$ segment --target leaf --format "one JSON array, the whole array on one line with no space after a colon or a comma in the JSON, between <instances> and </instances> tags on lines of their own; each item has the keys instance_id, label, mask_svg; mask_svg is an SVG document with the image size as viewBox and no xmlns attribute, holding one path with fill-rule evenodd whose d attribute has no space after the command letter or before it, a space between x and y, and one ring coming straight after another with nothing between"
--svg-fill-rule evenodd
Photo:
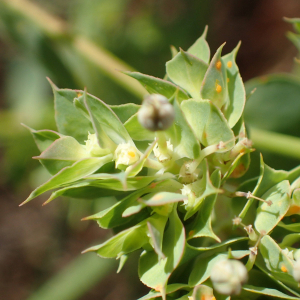
<instances>
[{"instance_id":1,"label":"leaf","mask_svg":"<svg viewBox=\"0 0 300 300\"><path fill-rule=\"evenodd\" d=\"M199 158L200 154L200 146L193 131L191 127L187 121L185 116L182 111L179 105L179 103L175 98L174 104L175 116L175 120L174 124L177 129L178 137L177 135L178 142L179 144L175 147L174 152L178 154L179 158L186 157L193 159Z\"/></svg>"},{"instance_id":2,"label":"leaf","mask_svg":"<svg viewBox=\"0 0 300 300\"><path fill-rule=\"evenodd\" d=\"M179 53L171 60L166 63L166 69L168 77L176 84L185 89L192 97L196 99L201 99L200 94L200 90L203 79L208 66L205 62L190 54L186 52L181 49Z\"/></svg>"},{"instance_id":3,"label":"leaf","mask_svg":"<svg viewBox=\"0 0 300 300\"><path fill-rule=\"evenodd\" d=\"M127 104L115 105L110 105L110 107L117 116L121 121L123 123L124 123L132 116L137 113L139 109L142 106L132 103L125 103Z\"/></svg>"},{"instance_id":4,"label":"leaf","mask_svg":"<svg viewBox=\"0 0 300 300\"><path fill-rule=\"evenodd\" d=\"M152 242L151 244L154 250L160 259L164 259L166 257L165 256L162 251L162 245L164 232L166 224L168 220L168 217L155 214L152 219L147 222L148 230L150 238Z\"/></svg>"},{"instance_id":5,"label":"leaf","mask_svg":"<svg viewBox=\"0 0 300 300\"><path fill-rule=\"evenodd\" d=\"M145 220L137 225L123 231L114 236L107 241L99 245L88 248L83 253L94 251L100 256L106 258L121 257L121 256L132 252L140 248L150 241L147 235L147 228Z\"/></svg>"},{"instance_id":6,"label":"leaf","mask_svg":"<svg viewBox=\"0 0 300 300\"><path fill-rule=\"evenodd\" d=\"M210 49L208 44L206 40L207 30L208 30L208 26L206 26L203 33L200 38L198 38L194 44L189 48L187 52L197 57L206 63L209 63L210 57Z\"/></svg>"},{"instance_id":7,"label":"leaf","mask_svg":"<svg viewBox=\"0 0 300 300\"><path fill-rule=\"evenodd\" d=\"M278 298L282 299L297 300L300 298L296 297L295 297L287 295L277 290L263 287L258 287L250 285L245 285L241 288L244 290L248 292L263 295Z\"/></svg>"},{"instance_id":8,"label":"leaf","mask_svg":"<svg viewBox=\"0 0 300 300\"><path fill-rule=\"evenodd\" d=\"M284 21L288 22L289 23L293 24L294 29L299 33L300 33L300 18L290 18L284 17Z\"/></svg>"},{"instance_id":9,"label":"leaf","mask_svg":"<svg viewBox=\"0 0 300 300\"><path fill-rule=\"evenodd\" d=\"M63 135L57 132L50 130L35 130L31 128L24 124L21 124L30 131L33 137L38 148L41 152L45 150L56 140L62 137L63 137Z\"/></svg>"},{"instance_id":10,"label":"leaf","mask_svg":"<svg viewBox=\"0 0 300 300\"><path fill-rule=\"evenodd\" d=\"M259 247L260 252L264 260L267 269L279 280L284 282L290 286L297 287L297 285L292 275L293 271L293 262L287 255L270 236L266 235L261 240Z\"/></svg>"},{"instance_id":11,"label":"leaf","mask_svg":"<svg viewBox=\"0 0 300 300\"><path fill-rule=\"evenodd\" d=\"M223 115L217 107L208 100L197 100L191 99L184 101L181 105L181 107L187 120L194 131L198 140L205 146L214 145L218 144L221 141L227 143L225 148L221 151L228 151L229 148L234 146L234 135L232 131L229 127Z\"/></svg>"},{"instance_id":12,"label":"leaf","mask_svg":"<svg viewBox=\"0 0 300 300\"><path fill-rule=\"evenodd\" d=\"M83 159L74 163L73 165L66 167L60 171L46 182L34 190L29 196L21 205L22 205L30 201L36 197L49 190L57 188L61 186L78 180L84 177L93 173L106 163L112 160L112 155L108 155L103 157L97 158L91 158Z\"/></svg>"},{"instance_id":13,"label":"leaf","mask_svg":"<svg viewBox=\"0 0 300 300\"><path fill-rule=\"evenodd\" d=\"M216 53L212 59L204 77L200 93L202 99L207 99L211 101L220 109L223 107L226 101L227 93L227 86L226 69L222 60L221 56L221 52L224 45L223 43L218 49Z\"/></svg>"},{"instance_id":14,"label":"leaf","mask_svg":"<svg viewBox=\"0 0 300 300\"><path fill-rule=\"evenodd\" d=\"M147 187L145 188L132 193L118 202L112 206L100 212L95 214L88 217L85 217L84 220L96 220L99 226L104 229L113 228L129 222L131 217L125 218L124 219L122 215L126 209L135 203L136 203L137 199L143 195L151 190Z\"/></svg>"},{"instance_id":15,"label":"leaf","mask_svg":"<svg viewBox=\"0 0 300 300\"><path fill-rule=\"evenodd\" d=\"M135 114L127 120L124 124L125 127L127 131L133 140L140 141L153 141L155 138L155 133L149 130L148 130L139 123L137 114Z\"/></svg>"},{"instance_id":16,"label":"leaf","mask_svg":"<svg viewBox=\"0 0 300 300\"><path fill-rule=\"evenodd\" d=\"M187 197L181 194L177 193L163 192L161 192L156 194L148 200L142 202L148 206L161 206L166 204L173 203L186 200L187 198Z\"/></svg>"},{"instance_id":17,"label":"leaf","mask_svg":"<svg viewBox=\"0 0 300 300\"><path fill-rule=\"evenodd\" d=\"M162 79L147 75L137 72L122 72L125 74L138 80L149 93L152 94L154 93L163 95L164 96L169 99L171 99L177 91L178 89L178 99L180 102L184 100L189 98L185 91L184 92L181 88L170 82Z\"/></svg>"},{"instance_id":18,"label":"leaf","mask_svg":"<svg viewBox=\"0 0 300 300\"><path fill-rule=\"evenodd\" d=\"M289 231L294 232L300 232L300 223L285 224L285 223L281 221L281 222L278 223L278 226L283 228Z\"/></svg>"},{"instance_id":19,"label":"leaf","mask_svg":"<svg viewBox=\"0 0 300 300\"><path fill-rule=\"evenodd\" d=\"M279 245L281 249L288 247L290 247L297 242L300 241L300 233L295 233L291 234L285 235L282 241Z\"/></svg>"},{"instance_id":20,"label":"leaf","mask_svg":"<svg viewBox=\"0 0 300 300\"><path fill-rule=\"evenodd\" d=\"M217 193L207 196L201 204L199 211L195 219L191 225L187 227L188 235L188 239L200 237L210 237L214 239L219 242L221 242L220 238L215 235L212 229L211 222L211 216L217 197ZM221 181L221 174L219 170L215 170L211 177L212 182L211 183L214 187L219 188ZM207 193L206 191L209 187L205 190L205 194ZM208 178L205 180L209 180L209 176Z\"/></svg>"},{"instance_id":21,"label":"leaf","mask_svg":"<svg viewBox=\"0 0 300 300\"><path fill-rule=\"evenodd\" d=\"M88 158L90 155L84 148L81 144L79 144L75 138L68 136L64 136L57 139L45 150L38 156L33 158L38 159L47 169L52 175L55 174L63 168L67 166L71 166L75 162L84 158Z\"/></svg>"},{"instance_id":22,"label":"leaf","mask_svg":"<svg viewBox=\"0 0 300 300\"><path fill-rule=\"evenodd\" d=\"M257 215L254 224L255 227L258 232L264 232L267 234L277 225L284 216L288 210L290 205L290 185L287 179L277 184L267 191L262 197L265 201L270 201L273 203L270 205L268 205L267 202L261 202L257 210Z\"/></svg>"},{"instance_id":23,"label":"leaf","mask_svg":"<svg viewBox=\"0 0 300 300\"><path fill-rule=\"evenodd\" d=\"M74 137L79 143L83 143L87 139L88 132L93 133L95 132L91 123L79 110L74 107L73 102L74 98L78 97L77 93L82 93L82 91L78 91L66 89L58 89L51 81L50 83L54 93L55 113L55 117L58 130L62 134Z\"/></svg>"},{"instance_id":24,"label":"leaf","mask_svg":"<svg viewBox=\"0 0 300 300\"><path fill-rule=\"evenodd\" d=\"M85 103L88 110L97 134L98 139L101 147L103 148L110 147L110 143L103 139L106 134L110 139L112 141L116 144L127 143L134 145L131 138L128 133L121 121L108 105L99 99L91 95L87 94L86 95ZM102 138L104 145L100 142Z\"/></svg>"},{"instance_id":25,"label":"leaf","mask_svg":"<svg viewBox=\"0 0 300 300\"><path fill-rule=\"evenodd\" d=\"M177 214L176 205L169 217L169 225L164 235L163 246L162 251L167 258L159 260L157 254L153 251L149 252L147 251L143 252L140 258L139 265L139 272L140 280L146 285L159 291L163 291L162 290L166 284L168 279L173 271L179 263L181 258L183 254L185 242L185 237L184 228Z\"/></svg>"},{"instance_id":26,"label":"leaf","mask_svg":"<svg viewBox=\"0 0 300 300\"><path fill-rule=\"evenodd\" d=\"M213 289L211 287L204 285L199 285L194 288L193 293L192 299L213 299L215 298L213 294Z\"/></svg>"},{"instance_id":27,"label":"leaf","mask_svg":"<svg viewBox=\"0 0 300 300\"><path fill-rule=\"evenodd\" d=\"M246 94L242 78L241 78L238 67L235 61L235 59L241 43L240 42L232 52L222 57L222 61L223 61L226 67L227 75L227 86L228 90L229 102L224 111L224 115L228 122L228 125L232 128L238 121L242 115L245 106L246 98Z\"/></svg>"}]
</instances>

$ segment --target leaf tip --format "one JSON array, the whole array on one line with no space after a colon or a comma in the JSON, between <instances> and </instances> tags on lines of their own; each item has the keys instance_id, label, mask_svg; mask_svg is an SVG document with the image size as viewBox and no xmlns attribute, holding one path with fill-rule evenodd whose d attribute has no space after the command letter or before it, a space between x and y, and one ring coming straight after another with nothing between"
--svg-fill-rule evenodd
<instances>
[{"instance_id":1,"label":"leaf tip","mask_svg":"<svg viewBox=\"0 0 300 300\"><path fill-rule=\"evenodd\" d=\"M58 89L58 87L53 83L49 77L46 77L46 78L48 81L53 90L53 91L57 91Z\"/></svg>"}]
</instances>

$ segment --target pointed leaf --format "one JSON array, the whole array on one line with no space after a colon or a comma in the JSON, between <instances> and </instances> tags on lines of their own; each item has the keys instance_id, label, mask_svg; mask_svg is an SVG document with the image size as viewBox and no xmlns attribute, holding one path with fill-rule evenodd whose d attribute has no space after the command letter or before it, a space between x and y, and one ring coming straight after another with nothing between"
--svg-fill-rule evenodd
<instances>
[{"instance_id":1,"label":"pointed leaf","mask_svg":"<svg viewBox=\"0 0 300 300\"><path fill-rule=\"evenodd\" d=\"M206 26L203 33L200 38L199 37L196 41L188 50L189 53L197 57L206 63L209 63L210 57L210 49L208 44L206 40L207 30L208 30L208 26Z\"/></svg>"},{"instance_id":2,"label":"pointed leaf","mask_svg":"<svg viewBox=\"0 0 300 300\"><path fill-rule=\"evenodd\" d=\"M228 122L228 124L231 128L237 123L241 116L243 112L246 100L246 94L242 78L241 78L238 67L235 61L236 56L240 46L240 42L234 50L230 53L222 57L222 62L223 61L226 67L227 75L227 86L228 90L229 102L225 108L224 115Z\"/></svg>"},{"instance_id":3,"label":"pointed leaf","mask_svg":"<svg viewBox=\"0 0 300 300\"><path fill-rule=\"evenodd\" d=\"M162 251L167 258L160 260L154 251L148 252L143 252L140 258L139 265L139 272L140 280L146 285L157 290L162 291L166 283L172 272L176 267L179 263L183 253L184 249L185 241L185 237L184 228L177 214L176 206L175 206L170 216L169 221L169 225L164 235L164 238Z\"/></svg>"},{"instance_id":4,"label":"pointed leaf","mask_svg":"<svg viewBox=\"0 0 300 300\"><path fill-rule=\"evenodd\" d=\"M117 116L121 121L123 123L124 123L132 116L137 113L140 107L141 106L133 103L125 103L127 104L115 105L110 105L110 107Z\"/></svg>"},{"instance_id":5,"label":"pointed leaf","mask_svg":"<svg viewBox=\"0 0 300 300\"><path fill-rule=\"evenodd\" d=\"M95 132L91 123L73 104L74 98L78 97L78 93L82 93L82 91L77 91L66 89L59 89L53 84L51 84L53 91L54 95L55 111L55 117L58 130L62 134L74 137L80 143L84 143L87 137L88 132L93 133Z\"/></svg>"},{"instance_id":6,"label":"pointed leaf","mask_svg":"<svg viewBox=\"0 0 300 300\"><path fill-rule=\"evenodd\" d=\"M217 107L221 109L224 105L226 101L227 95L227 86L226 69L223 62L221 58L221 52L224 45L223 43L218 49L216 53L212 59L204 77L200 93L202 99L207 99L213 102Z\"/></svg>"},{"instance_id":7,"label":"pointed leaf","mask_svg":"<svg viewBox=\"0 0 300 300\"><path fill-rule=\"evenodd\" d=\"M161 206L166 204L173 203L186 200L187 198L187 197L181 194L177 193L164 192L160 192L155 195L148 200L142 202L148 206Z\"/></svg>"},{"instance_id":8,"label":"pointed leaf","mask_svg":"<svg viewBox=\"0 0 300 300\"><path fill-rule=\"evenodd\" d=\"M269 205L265 202L261 202L257 210L257 214L254 225L258 232L262 232L269 233L280 221L284 216L288 210L290 205L290 185L287 179L277 184L267 191L261 198L267 201L271 201L273 204Z\"/></svg>"},{"instance_id":9,"label":"pointed leaf","mask_svg":"<svg viewBox=\"0 0 300 300\"><path fill-rule=\"evenodd\" d=\"M300 223L285 224L285 223L281 221L281 222L278 223L278 226L283 228L289 231L294 232L300 232Z\"/></svg>"},{"instance_id":10,"label":"pointed leaf","mask_svg":"<svg viewBox=\"0 0 300 300\"><path fill-rule=\"evenodd\" d=\"M181 105L182 109L186 118L193 129L197 137L201 143L205 146L213 145L217 144L221 141L227 143L225 148L221 151L226 151L234 146L234 135L232 131L228 125L223 115L217 107L208 100L197 100L191 99L184 101Z\"/></svg>"},{"instance_id":11,"label":"pointed leaf","mask_svg":"<svg viewBox=\"0 0 300 300\"><path fill-rule=\"evenodd\" d=\"M188 91L191 96L196 99L201 99L200 94L200 90L203 79L208 66L205 62L190 54L181 50L173 59L166 63L166 69L168 77L176 84Z\"/></svg>"},{"instance_id":12,"label":"pointed leaf","mask_svg":"<svg viewBox=\"0 0 300 300\"><path fill-rule=\"evenodd\" d=\"M160 94L164 96L169 99L173 97L173 96L176 92L178 89L178 99L180 102L184 100L189 98L187 94L181 88L170 82L162 79L147 75L137 72L125 72L123 73L136 79L137 79L150 94L157 93L155 94Z\"/></svg>"},{"instance_id":13,"label":"pointed leaf","mask_svg":"<svg viewBox=\"0 0 300 300\"><path fill-rule=\"evenodd\" d=\"M112 160L112 155L108 155L103 157L97 158L91 158L83 159L74 163L74 164L61 170L57 174L52 177L45 183L34 190L29 196L22 204L26 203L45 192L49 190L57 188L65 184L73 182L83 178L84 177L93 173L99 169L103 165Z\"/></svg>"}]
</instances>

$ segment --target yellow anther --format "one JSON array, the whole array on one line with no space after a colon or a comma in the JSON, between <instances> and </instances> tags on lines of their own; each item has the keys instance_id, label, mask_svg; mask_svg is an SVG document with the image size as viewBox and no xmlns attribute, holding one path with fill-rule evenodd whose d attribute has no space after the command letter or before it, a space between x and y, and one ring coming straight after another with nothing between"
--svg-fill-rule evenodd
<instances>
[{"instance_id":1,"label":"yellow anther","mask_svg":"<svg viewBox=\"0 0 300 300\"><path fill-rule=\"evenodd\" d=\"M230 61L227 62L227 67L230 68L232 67L232 62Z\"/></svg>"},{"instance_id":2,"label":"yellow anther","mask_svg":"<svg viewBox=\"0 0 300 300\"><path fill-rule=\"evenodd\" d=\"M217 69L220 70L222 65L221 61L219 61L221 60L217 61L216 66Z\"/></svg>"},{"instance_id":3,"label":"yellow anther","mask_svg":"<svg viewBox=\"0 0 300 300\"><path fill-rule=\"evenodd\" d=\"M283 266L282 264L281 269L281 271L285 273L287 273L288 270L287 269L284 264Z\"/></svg>"},{"instance_id":4,"label":"yellow anther","mask_svg":"<svg viewBox=\"0 0 300 300\"><path fill-rule=\"evenodd\" d=\"M135 152L133 151L128 151L128 155L133 158L136 156Z\"/></svg>"},{"instance_id":5,"label":"yellow anther","mask_svg":"<svg viewBox=\"0 0 300 300\"><path fill-rule=\"evenodd\" d=\"M218 92L219 94L222 90L222 89L221 85L217 84L216 87L217 94Z\"/></svg>"}]
</instances>

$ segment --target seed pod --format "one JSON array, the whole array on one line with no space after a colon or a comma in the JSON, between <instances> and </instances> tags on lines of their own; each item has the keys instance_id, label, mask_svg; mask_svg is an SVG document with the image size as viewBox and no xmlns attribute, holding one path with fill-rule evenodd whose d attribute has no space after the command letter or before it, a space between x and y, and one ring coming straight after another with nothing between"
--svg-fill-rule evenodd
<instances>
[{"instance_id":1,"label":"seed pod","mask_svg":"<svg viewBox=\"0 0 300 300\"><path fill-rule=\"evenodd\" d=\"M171 126L174 120L175 116L174 108L169 102L167 98L159 94L151 94L145 98L141 107L138 113L138 119L141 125L147 129L151 131L158 131L165 130Z\"/></svg>"},{"instance_id":2,"label":"seed pod","mask_svg":"<svg viewBox=\"0 0 300 300\"><path fill-rule=\"evenodd\" d=\"M246 267L239 261L231 259L227 259L216 263L213 267L211 273L211 279L214 287L220 294L231 295L236 295L241 292L242 284L248 280L248 275Z\"/></svg>"}]
</instances>

